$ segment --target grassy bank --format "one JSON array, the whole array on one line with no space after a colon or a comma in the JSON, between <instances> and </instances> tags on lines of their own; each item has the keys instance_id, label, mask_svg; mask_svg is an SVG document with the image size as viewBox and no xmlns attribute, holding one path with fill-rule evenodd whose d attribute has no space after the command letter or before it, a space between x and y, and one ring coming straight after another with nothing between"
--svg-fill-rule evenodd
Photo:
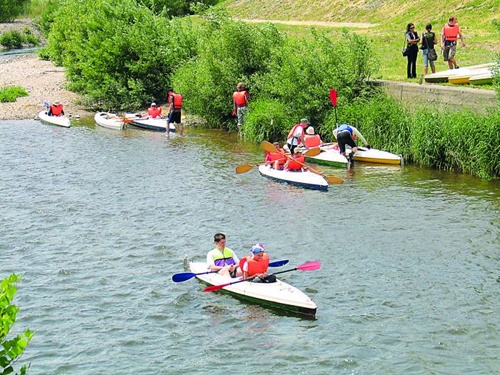
<instances>
[{"instance_id":1,"label":"grassy bank","mask_svg":"<svg viewBox=\"0 0 500 375\"><path fill-rule=\"evenodd\" d=\"M500 34L494 24L500 23L500 2L496 0L471 0L467 1L453 0L445 2L435 2L431 4L427 1L417 0L410 3L402 0L386 2L380 1L362 0L354 2L347 0L296 0L289 2L270 0L226 0L218 5L229 12L231 16L246 19L281 20L365 23L372 24L372 27L350 27L349 31L366 35L373 45L374 53L380 62L379 78L393 80L406 80L406 58L402 57L400 52L406 25L410 22L414 23L420 36L427 23L431 23L435 32L439 34L443 25L451 15L457 16L463 33L466 38L466 48L458 47L457 56L459 64L465 66L494 61L500 50ZM294 36L303 36L308 34L309 25L286 26L277 24L278 29ZM325 31L334 39L341 37L342 27L334 27L314 26ZM440 56L436 66L438 71L448 69L447 65ZM419 74L423 72L421 55L417 61Z\"/></svg>"}]
</instances>

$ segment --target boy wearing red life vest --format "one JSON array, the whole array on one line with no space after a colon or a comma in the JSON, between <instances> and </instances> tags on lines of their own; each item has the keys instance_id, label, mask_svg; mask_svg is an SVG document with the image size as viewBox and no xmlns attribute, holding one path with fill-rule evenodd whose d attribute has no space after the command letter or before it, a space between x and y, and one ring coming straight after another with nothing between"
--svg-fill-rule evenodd
<instances>
[{"instance_id":1,"label":"boy wearing red life vest","mask_svg":"<svg viewBox=\"0 0 500 375\"><path fill-rule=\"evenodd\" d=\"M237 114L237 124L239 130L243 124L244 116L247 111L248 103L248 92L245 90L243 81L237 84L237 90L233 94L233 116Z\"/></svg>"},{"instance_id":2,"label":"boy wearing red life vest","mask_svg":"<svg viewBox=\"0 0 500 375\"><path fill-rule=\"evenodd\" d=\"M458 23L458 19L453 16L449 18L449 22L443 26L441 38L442 38L441 48L443 52L444 61L448 62L449 69L458 69L457 63L455 57L457 40L459 37L462 43L462 47L465 47L465 42Z\"/></svg>"},{"instance_id":3,"label":"boy wearing red life vest","mask_svg":"<svg viewBox=\"0 0 500 375\"><path fill-rule=\"evenodd\" d=\"M265 252L262 244L257 244L251 247L251 255L241 259L240 262L240 267L242 271L243 275L242 280L252 279L255 281L265 282L268 283L277 281L275 275L268 275L267 271L269 263L269 255Z\"/></svg>"},{"instance_id":4,"label":"boy wearing red life vest","mask_svg":"<svg viewBox=\"0 0 500 375\"><path fill-rule=\"evenodd\" d=\"M157 106L158 105L154 102L152 102L150 107L147 112L149 117L150 118L152 119L161 118L162 110L162 108Z\"/></svg>"},{"instance_id":5,"label":"boy wearing red life vest","mask_svg":"<svg viewBox=\"0 0 500 375\"><path fill-rule=\"evenodd\" d=\"M288 171L297 172L301 172L303 169L305 161L305 157L304 156L299 149L295 149L293 154L291 158L290 156L285 164L284 168Z\"/></svg>"},{"instance_id":6,"label":"boy wearing red life vest","mask_svg":"<svg viewBox=\"0 0 500 375\"><path fill-rule=\"evenodd\" d=\"M47 112L48 116L62 116L64 115L63 104L59 101L55 101L54 103L50 105L48 113Z\"/></svg>"}]
</instances>

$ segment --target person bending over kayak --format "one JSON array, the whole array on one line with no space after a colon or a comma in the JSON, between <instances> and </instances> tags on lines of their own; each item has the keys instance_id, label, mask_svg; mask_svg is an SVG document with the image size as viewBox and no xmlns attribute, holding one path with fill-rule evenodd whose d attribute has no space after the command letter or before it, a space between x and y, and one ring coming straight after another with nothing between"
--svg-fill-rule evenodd
<instances>
[{"instance_id":1,"label":"person bending over kayak","mask_svg":"<svg viewBox=\"0 0 500 375\"><path fill-rule=\"evenodd\" d=\"M233 251L229 248L225 247L226 243L226 237L223 233L218 233L214 235L214 240L215 248L207 253L207 257L206 262L208 264L208 268L212 271L217 272L222 275L227 275L234 277L241 276L242 274L241 270L238 266L240 260Z\"/></svg>"},{"instance_id":2,"label":"person bending over kayak","mask_svg":"<svg viewBox=\"0 0 500 375\"><path fill-rule=\"evenodd\" d=\"M276 277L273 275L268 275L267 271L269 263L269 256L264 250L264 246L261 244L257 244L251 247L251 255L241 259L239 263L241 269L243 274L243 280L251 279L255 282L263 282L267 283L276 282Z\"/></svg>"},{"instance_id":3,"label":"person bending over kayak","mask_svg":"<svg viewBox=\"0 0 500 375\"><path fill-rule=\"evenodd\" d=\"M295 172L301 172L303 169L305 161L305 157L304 156L299 149L295 149L293 154L291 158L290 156L284 166L285 170Z\"/></svg>"},{"instance_id":4,"label":"person bending over kayak","mask_svg":"<svg viewBox=\"0 0 500 375\"><path fill-rule=\"evenodd\" d=\"M366 140L363 136L355 127L348 124L343 124L332 130L333 134L337 140L340 152L351 164L353 161L353 157L357 150L356 138L359 137L367 148L370 148ZM346 145L349 145L352 149L348 159L346 153Z\"/></svg>"}]
</instances>

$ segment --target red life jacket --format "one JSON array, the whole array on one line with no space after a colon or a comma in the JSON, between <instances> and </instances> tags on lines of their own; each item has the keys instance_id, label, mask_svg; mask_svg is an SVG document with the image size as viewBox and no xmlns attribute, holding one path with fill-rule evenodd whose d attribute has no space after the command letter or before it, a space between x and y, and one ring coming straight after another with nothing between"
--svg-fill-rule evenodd
<instances>
[{"instance_id":1,"label":"red life jacket","mask_svg":"<svg viewBox=\"0 0 500 375\"><path fill-rule=\"evenodd\" d=\"M238 107L244 107L247 105L248 93L245 91L237 91L233 93L233 99L237 106Z\"/></svg>"},{"instance_id":2,"label":"red life jacket","mask_svg":"<svg viewBox=\"0 0 500 375\"><path fill-rule=\"evenodd\" d=\"M269 263L269 258L268 254L264 252L263 257L259 259L255 257L255 259L251 256L246 257L241 259L239 265L241 270L243 271L243 266L245 262L248 262L248 272L247 276L252 276L258 274L264 273L267 271Z\"/></svg>"},{"instance_id":3,"label":"red life jacket","mask_svg":"<svg viewBox=\"0 0 500 375\"><path fill-rule=\"evenodd\" d=\"M307 135L307 133L304 137L305 143L305 147L310 148L312 148L320 146L321 142L320 136L318 134L312 135Z\"/></svg>"},{"instance_id":4,"label":"red life jacket","mask_svg":"<svg viewBox=\"0 0 500 375\"><path fill-rule=\"evenodd\" d=\"M453 26L448 23L444 25L444 29L445 40L448 41L456 41L460 32L460 28L458 24L453 25Z\"/></svg>"},{"instance_id":5,"label":"red life jacket","mask_svg":"<svg viewBox=\"0 0 500 375\"><path fill-rule=\"evenodd\" d=\"M182 107L182 103L183 99L182 95L178 94L172 94L173 106L174 109L181 109Z\"/></svg>"},{"instance_id":6,"label":"red life jacket","mask_svg":"<svg viewBox=\"0 0 500 375\"><path fill-rule=\"evenodd\" d=\"M272 163L274 166L274 162L278 160L279 162L278 164L279 168L283 168L284 165L286 161L287 160L285 155L284 152L278 151L280 152L270 152L267 158L266 157L266 161Z\"/></svg>"},{"instance_id":7,"label":"red life jacket","mask_svg":"<svg viewBox=\"0 0 500 375\"><path fill-rule=\"evenodd\" d=\"M51 104L50 107L51 112L53 116L60 116L63 110L63 105L61 104L57 105Z\"/></svg>"},{"instance_id":8,"label":"red life jacket","mask_svg":"<svg viewBox=\"0 0 500 375\"><path fill-rule=\"evenodd\" d=\"M162 108L160 107L149 107L147 113L148 111L148 115L152 118L155 118L160 117L162 112Z\"/></svg>"},{"instance_id":9,"label":"red life jacket","mask_svg":"<svg viewBox=\"0 0 500 375\"><path fill-rule=\"evenodd\" d=\"M304 155L300 154L300 156L295 156L290 158L288 162L287 168L290 170L295 171L300 171L302 168L305 161L305 159Z\"/></svg>"}]
</instances>

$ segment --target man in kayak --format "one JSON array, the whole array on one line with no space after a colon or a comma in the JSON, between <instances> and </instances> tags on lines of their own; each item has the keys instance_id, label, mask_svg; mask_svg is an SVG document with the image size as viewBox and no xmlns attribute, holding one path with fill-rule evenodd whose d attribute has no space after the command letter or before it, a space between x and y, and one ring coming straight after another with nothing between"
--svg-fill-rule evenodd
<instances>
[{"instance_id":1,"label":"man in kayak","mask_svg":"<svg viewBox=\"0 0 500 375\"><path fill-rule=\"evenodd\" d=\"M276 148L278 152L266 152L265 163L265 165L271 165L271 167L275 169L280 170L284 168L284 165L287 159L285 153L285 149L281 148L278 142L274 142L273 144Z\"/></svg>"},{"instance_id":2,"label":"man in kayak","mask_svg":"<svg viewBox=\"0 0 500 375\"><path fill-rule=\"evenodd\" d=\"M241 270L238 266L240 260L236 255L231 249L226 247L226 236L222 233L218 233L214 235L214 240L215 248L207 253L207 257L206 262L208 266L211 271L217 272L222 275L227 275L234 277L241 276L242 274Z\"/></svg>"},{"instance_id":3,"label":"man in kayak","mask_svg":"<svg viewBox=\"0 0 500 375\"><path fill-rule=\"evenodd\" d=\"M304 139L305 133L305 127L309 126L309 122L306 118L300 119L300 123L294 125L290 131L287 138L287 145L290 152L293 155L295 148L305 143Z\"/></svg>"},{"instance_id":4,"label":"man in kayak","mask_svg":"<svg viewBox=\"0 0 500 375\"><path fill-rule=\"evenodd\" d=\"M288 157L288 159L286 163L285 164L284 169L287 171L295 172L299 172L303 171L304 164L305 162L305 158L304 156L299 149L295 149L293 154L292 157Z\"/></svg>"},{"instance_id":5,"label":"man in kayak","mask_svg":"<svg viewBox=\"0 0 500 375\"><path fill-rule=\"evenodd\" d=\"M355 127L348 124L343 124L332 130L333 134L337 140L340 152L352 165L353 161L353 157L357 150L356 138L359 137L367 148L370 148L366 140L363 136ZM346 155L346 145L349 145L351 148L351 152L349 155L349 159Z\"/></svg>"},{"instance_id":6,"label":"man in kayak","mask_svg":"<svg viewBox=\"0 0 500 375\"><path fill-rule=\"evenodd\" d=\"M64 115L63 104L59 101L55 101L55 102L51 104L48 112L48 116L62 116Z\"/></svg>"},{"instance_id":7,"label":"man in kayak","mask_svg":"<svg viewBox=\"0 0 500 375\"><path fill-rule=\"evenodd\" d=\"M270 283L272 282L276 282L276 277L273 275L268 275L267 271L269 263L269 255L265 252L262 244L257 244L251 247L251 255L241 259L239 263L243 274L242 280L253 279L253 281Z\"/></svg>"},{"instance_id":8,"label":"man in kayak","mask_svg":"<svg viewBox=\"0 0 500 375\"><path fill-rule=\"evenodd\" d=\"M162 108L157 106L157 105L154 101L148 109L148 117L153 119L160 118L161 118L162 110Z\"/></svg>"}]
</instances>

